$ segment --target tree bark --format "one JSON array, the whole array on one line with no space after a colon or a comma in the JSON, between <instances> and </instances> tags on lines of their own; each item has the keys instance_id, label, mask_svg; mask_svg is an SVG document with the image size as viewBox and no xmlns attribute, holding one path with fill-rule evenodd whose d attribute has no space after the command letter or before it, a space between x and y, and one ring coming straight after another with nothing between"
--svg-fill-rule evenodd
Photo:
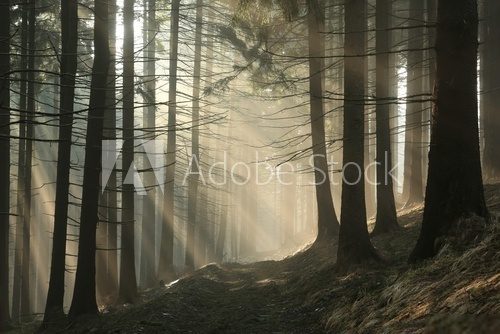
<instances>
[{"instance_id":1,"label":"tree bark","mask_svg":"<svg viewBox=\"0 0 500 334\"><path fill-rule=\"evenodd\" d=\"M344 50L345 54L344 63L345 68L344 81L344 135L343 158L344 165L343 174L341 220L337 258L337 266L341 271L348 270L350 266L373 260L379 260L378 256L370 241L367 227L366 218L364 179L364 99L365 87L364 82L365 56L365 38L366 0L348 0L345 5L345 41Z\"/></svg>"},{"instance_id":2,"label":"tree bark","mask_svg":"<svg viewBox=\"0 0 500 334\"><path fill-rule=\"evenodd\" d=\"M117 213L118 209L117 205L117 176L116 167L114 166L104 192L107 196L107 226L106 231L107 239L106 243L107 247L107 261L106 270L107 282L105 285L111 297L116 297L118 293L118 223ZM106 110L104 122L104 132L103 136L105 140L116 140L116 65L116 17L117 9L116 0L108 0L108 27L110 58L107 87L106 92Z\"/></svg>"},{"instance_id":3,"label":"tree bark","mask_svg":"<svg viewBox=\"0 0 500 334\"><path fill-rule=\"evenodd\" d=\"M309 67L310 120L311 122L311 132L316 186L318 214L318 232L316 240L318 242L330 241L337 236L339 229L339 225L333 203L328 166L325 137L323 90L322 76L323 70L323 62L321 58L324 56L324 38L322 34L324 30L324 5L323 1L317 0L308 0L309 12L308 19Z\"/></svg>"},{"instance_id":4,"label":"tree bark","mask_svg":"<svg viewBox=\"0 0 500 334\"><path fill-rule=\"evenodd\" d=\"M484 175L486 180L497 180L500 176L500 155L498 151L500 144L500 133L498 130L500 127L500 67L498 63L500 56L500 2L493 0L486 0L484 3L484 32L482 40L481 65L482 93L481 107L482 107L484 134L484 150L483 161Z\"/></svg>"},{"instance_id":5,"label":"tree bark","mask_svg":"<svg viewBox=\"0 0 500 334\"><path fill-rule=\"evenodd\" d=\"M419 239L408 261L413 262L434 256L440 248L439 238L448 235L461 219L474 215L487 218L488 214L485 203L482 180L480 159L477 105L477 73L478 25L477 2L473 0L446 1L440 0L438 4L438 24L436 40L437 62L436 92L431 136L431 147L429 157L429 169L423 221Z\"/></svg>"},{"instance_id":6,"label":"tree bark","mask_svg":"<svg viewBox=\"0 0 500 334\"><path fill-rule=\"evenodd\" d=\"M423 109L423 105L420 101L423 90L423 84L424 28L421 27L424 20L424 0L410 0L409 17L408 57L407 66L407 97L408 99L406 113L405 146L405 152L404 187L407 198L406 206L409 207L422 203L423 199L422 152L423 152L422 141L423 127L422 129Z\"/></svg>"},{"instance_id":7,"label":"tree bark","mask_svg":"<svg viewBox=\"0 0 500 334\"><path fill-rule=\"evenodd\" d=\"M135 225L134 190L133 178L136 177L131 173L135 171L134 158L134 48L134 0L124 0L124 22L123 69L123 136L124 140L123 144L122 189L122 210L121 233L120 273L119 294L119 300L124 303L134 303L137 297L137 289L135 265L134 229Z\"/></svg>"},{"instance_id":8,"label":"tree bark","mask_svg":"<svg viewBox=\"0 0 500 334\"><path fill-rule=\"evenodd\" d=\"M10 320L9 307L9 229L10 207L9 197L10 195L10 82L8 73L10 72L10 0L1 0L0 3L0 100L0 155L2 159L0 163L0 191L0 294L3 298L0 298L0 329L8 329Z\"/></svg>"},{"instance_id":9,"label":"tree bark","mask_svg":"<svg viewBox=\"0 0 500 334\"><path fill-rule=\"evenodd\" d=\"M28 6L28 45L27 106L26 141L25 162L25 171L24 175L25 179L24 195L23 230L22 265L21 282L21 295L20 316L29 316L31 312L30 268L31 250L31 210L32 194L31 190L32 180L32 168L33 142L35 138L34 117L36 105L35 88L35 57L36 43L35 39L36 33L36 7L35 0L30 0Z\"/></svg>"},{"instance_id":10,"label":"tree bark","mask_svg":"<svg viewBox=\"0 0 500 334\"><path fill-rule=\"evenodd\" d=\"M143 199L142 237L141 248L141 283L143 287L147 288L155 286L155 253L156 245L155 240L156 218L156 187L154 174L151 170L152 166L147 156L144 159L145 178L146 194ZM156 16L156 4L154 0L148 0L146 20L145 27L146 43L144 52L146 60L145 61L145 104L144 127L146 128L144 136L147 140L155 140L156 136L155 128L156 124L155 118L156 116L156 76L155 69L156 63L155 59L156 55L156 35L157 31Z\"/></svg>"},{"instance_id":11,"label":"tree bark","mask_svg":"<svg viewBox=\"0 0 500 334\"><path fill-rule=\"evenodd\" d=\"M373 232L375 234L388 232L399 228L397 217L393 187L393 182L392 177L389 173L392 169L392 158L390 124L390 85L392 81L390 74L390 57L389 53L391 49L390 42L391 41L389 29L390 17L392 13L392 5L391 0L377 0L376 5L376 93L377 100L376 111L376 132L377 188L376 197L377 209L375 226Z\"/></svg>"},{"instance_id":12,"label":"tree bark","mask_svg":"<svg viewBox=\"0 0 500 334\"><path fill-rule=\"evenodd\" d=\"M201 68L202 34L203 0L196 0L196 18L195 41L194 58L193 81L192 123L191 136L192 151L191 154L191 167L188 182L188 210L187 233L185 260L185 265L187 270L194 270L195 259L199 249L196 244L195 237L198 223L197 218L198 195L200 155L199 144L199 120L200 108L199 104L200 100Z\"/></svg>"},{"instance_id":13,"label":"tree bark","mask_svg":"<svg viewBox=\"0 0 500 334\"><path fill-rule=\"evenodd\" d=\"M42 328L65 315L63 309L65 285L65 265L67 230L69 184L72 134L75 88L75 79L77 68L78 18L78 4L76 0L61 0L61 44L62 48L61 57L60 80L59 135L55 207L53 241L49 285Z\"/></svg>"},{"instance_id":14,"label":"tree bark","mask_svg":"<svg viewBox=\"0 0 500 334\"><path fill-rule=\"evenodd\" d=\"M168 120L167 129L168 127L166 163L166 175L164 191L164 201L160 250L158 270L158 279L165 281L170 281L175 277L175 273L173 265L174 227L174 188L176 155L176 112L177 104L176 100L177 88L178 38L179 40L179 20L180 0L173 0L171 6L170 44L169 71L169 85Z\"/></svg>"},{"instance_id":15,"label":"tree bark","mask_svg":"<svg viewBox=\"0 0 500 334\"><path fill-rule=\"evenodd\" d=\"M28 3L22 4L21 33L21 65L19 101L19 109L23 111L20 114L18 153L18 166L17 189L16 205L17 209L15 240L15 252L13 282L12 317L15 321L19 320L20 310L21 277L22 265L23 232L25 174L26 168L25 164L26 154L26 113L25 113L27 102L27 65L28 60L27 56L28 44Z\"/></svg>"},{"instance_id":16,"label":"tree bark","mask_svg":"<svg viewBox=\"0 0 500 334\"><path fill-rule=\"evenodd\" d=\"M95 278L96 230L98 219L98 202L100 187L101 156L103 132L103 120L106 107L106 91L110 56L109 51L108 18L108 2L104 0L95 0L94 35L94 62L92 71L91 90L89 103L88 122L86 136L84 175L78 249L78 256L75 283L72 302L69 313L70 317L75 317L85 314L97 314Z\"/></svg>"}]
</instances>

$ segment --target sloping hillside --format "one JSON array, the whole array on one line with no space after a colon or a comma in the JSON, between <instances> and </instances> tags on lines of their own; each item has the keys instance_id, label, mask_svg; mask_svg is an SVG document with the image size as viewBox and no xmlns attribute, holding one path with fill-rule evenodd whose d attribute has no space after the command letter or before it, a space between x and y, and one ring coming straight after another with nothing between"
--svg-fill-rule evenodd
<instances>
[{"instance_id":1,"label":"sloping hillside","mask_svg":"<svg viewBox=\"0 0 500 334\"><path fill-rule=\"evenodd\" d=\"M158 333L181 332L206 333L234 332L263 333L267 332L308 333L328 332L339 333L500 333L500 225L498 221L480 232L480 236L472 240L464 240L460 235L445 241L445 246L436 258L413 267L406 264L406 259L418 235L421 212L421 208L402 213L400 218L401 230L392 234L374 238L374 243L387 259L387 264L360 269L348 275L339 275L335 269L335 244L323 249L305 250L282 261L267 261L248 265L230 264L222 266L210 265L165 287L146 292L143 296L145 302L136 306L125 305L112 310L98 318L87 318L65 326L64 331L78 333ZM486 191L491 212L500 212L500 186L488 186ZM466 225L479 227L472 220Z\"/></svg>"}]
</instances>

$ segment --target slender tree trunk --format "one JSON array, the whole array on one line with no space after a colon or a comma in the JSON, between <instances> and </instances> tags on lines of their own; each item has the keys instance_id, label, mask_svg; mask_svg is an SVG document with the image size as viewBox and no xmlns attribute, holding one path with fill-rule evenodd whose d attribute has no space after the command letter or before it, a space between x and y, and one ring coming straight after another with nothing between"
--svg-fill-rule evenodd
<instances>
[{"instance_id":1,"label":"slender tree trunk","mask_svg":"<svg viewBox=\"0 0 500 334\"><path fill-rule=\"evenodd\" d=\"M216 244L215 254L215 258L218 263L222 263L224 259L224 250L226 241L227 229L228 203L227 198L229 194L225 193L221 195L224 200L222 204L220 223Z\"/></svg>"},{"instance_id":2,"label":"slender tree trunk","mask_svg":"<svg viewBox=\"0 0 500 334\"><path fill-rule=\"evenodd\" d=\"M422 154L423 150L422 141L423 127L422 129L423 104L419 102L422 98L423 88L423 76L424 36L425 32L423 27L421 27L424 20L424 0L410 0L409 17L410 27L415 26L419 27L409 29L408 45L407 82L407 94L409 101L407 104L406 118L405 159L405 174L404 185L408 197L406 205L408 207L421 203L423 199Z\"/></svg>"},{"instance_id":3,"label":"slender tree trunk","mask_svg":"<svg viewBox=\"0 0 500 334\"><path fill-rule=\"evenodd\" d=\"M258 180L252 178L247 186L248 196L248 210L249 216L247 228L246 243L247 243L246 248L247 256L255 256L256 250L257 235L259 235L258 208L259 199L257 185ZM292 234L293 236L293 229Z\"/></svg>"},{"instance_id":4,"label":"slender tree trunk","mask_svg":"<svg viewBox=\"0 0 500 334\"><path fill-rule=\"evenodd\" d=\"M500 2L493 0L486 0L484 3L484 34L482 50L482 61L481 65L482 69L482 106L484 133L484 148L483 165L485 178L488 180L496 180L500 178L500 155L498 151L500 144L500 105L500 67L498 63L500 56Z\"/></svg>"},{"instance_id":5,"label":"slender tree trunk","mask_svg":"<svg viewBox=\"0 0 500 334\"><path fill-rule=\"evenodd\" d=\"M210 227L212 222L208 214L208 204L207 189L206 185L201 185L199 192L199 197L200 207L198 217L198 221L200 222L197 235L197 243L198 255L196 259L195 266L197 268L201 267L207 263L208 255L208 248L211 242Z\"/></svg>"},{"instance_id":6,"label":"slender tree trunk","mask_svg":"<svg viewBox=\"0 0 500 334\"><path fill-rule=\"evenodd\" d=\"M27 103L26 146L25 171L24 175L25 179L24 200L23 231L22 273L21 276L21 316L27 316L31 314L30 285L30 269L31 247L31 207L32 195L31 191L32 179L32 168L33 142L35 133L34 124L34 117L36 105L35 96L35 56L36 44L35 40L36 26L36 7L35 0L30 0L29 4L28 23L28 62Z\"/></svg>"},{"instance_id":7,"label":"slender tree trunk","mask_svg":"<svg viewBox=\"0 0 500 334\"><path fill-rule=\"evenodd\" d=\"M308 0L309 9L308 22L309 36L308 40L309 44L309 74L310 114L313 155L317 196L318 218L318 229L317 242L322 242L331 240L337 236L339 229L339 225L333 204L333 200L331 192L326 151L324 116L323 89L322 84L323 62L321 58L324 56L324 38L322 34L324 30L324 3L320 0Z\"/></svg>"},{"instance_id":8,"label":"slender tree trunk","mask_svg":"<svg viewBox=\"0 0 500 334\"><path fill-rule=\"evenodd\" d=\"M85 158L82 203L80 222L80 230L78 248L78 257L74 290L69 315L75 317L84 314L97 314L95 279L96 229L98 219L98 202L100 187L101 156L103 132L103 120L106 107L106 91L110 56L109 51L108 18L108 2L104 0L95 0L94 35L94 62L92 72L91 88L85 149Z\"/></svg>"},{"instance_id":9,"label":"slender tree trunk","mask_svg":"<svg viewBox=\"0 0 500 334\"><path fill-rule=\"evenodd\" d=\"M287 184L282 185L285 189L282 200L283 200L283 205L281 214L285 221L281 225L283 228L283 238L284 236L283 244L284 248L289 248L294 246L294 235L293 230L295 218L295 211L289 208L295 208L297 204L296 177L291 173L289 173L288 177L284 179Z\"/></svg>"},{"instance_id":10,"label":"slender tree trunk","mask_svg":"<svg viewBox=\"0 0 500 334\"><path fill-rule=\"evenodd\" d=\"M134 228L135 220L133 172L135 171L134 158L134 50L134 0L124 0L124 14L123 78L123 135L124 141L123 145L122 204L121 238L120 269L119 300L124 303L133 303L137 297L137 289L135 265Z\"/></svg>"},{"instance_id":11,"label":"slender tree trunk","mask_svg":"<svg viewBox=\"0 0 500 334\"><path fill-rule=\"evenodd\" d=\"M350 0L345 3L345 39L344 50L345 54L344 63L345 68L344 81L344 119L343 174L341 220L337 258L337 264L340 270L348 270L350 266L372 260L379 260L378 256L370 241L367 227L366 216L364 180L364 101L365 95L364 74L365 52L365 40L366 0Z\"/></svg>"},{"instance_id":12,"label":"slender tree trunk","mask_svg":"<svg viewBox=\"0 0 500 334\"><path fill-rule=\"evenodd\" d=\"M156 245L155 240L156 218L156 186L154 173L150 171L146 171L145 177L146 195L143 201L143 223L141 259L141 277L142 285L147 288L155 285L155 251ZM156 35L157 31L156 20L156 4L154 0L148 0L147 15L147 23L145 26L146 44L145 48L146 62L145 67L146 71L145 78L146 98L146 102L144 122L146 130L145 138L154 140L156 135L154 130L156 126L155 118L156 110L156 78L155 67L156 63L155 59L156 55ZM146 156L144 169L147 170L152 168L151 162Z\"/></svg>"},{"instance_id":13,"label":"slender tree trunk","mask_svg":"<svg viewBox=\"0 0 500 334\"><path fill-rule=\"evenodd\" d=\"M220 192L216 190L214 191L206 186L203 196L206 203L204 210L208 210L210 217L208 220L208 226L206 227L207 235L207 248L206 263L210 263L215 261L216 229L215 227L217 219L218 203L217 203ZM206 32L207 36L206 49L206 56L205 79L204 84L205 89L212 87L212 81L214 62L214 54L213 50L214 46L214 40L212 26L213 19L210 10L207 15ZM215 147L213 138L210 135L207 139L208 143L207 142L208 149L207 158L208 160ZM208 104L205 108L204 113L204 117L208 119L211 114L211 110L210 105L211 101L209 96L204 97L208 100ZM215 164L215 154L214 152L211 162ZM210 127L211 123L207 126Z\"/></svg>"},{"instance_id":14,"label":"slender tree trunk","mask_svg":"<svg viewBox=\"0 0 500 334\"><path fill-rule=\"evenodd\" d=\"M195 40L194 59L193 82L192 122L191 139L192 144L191 167L188 182L188 209L187 236L185 260L185 265L187 270L193 270L197 254L197 250L195 238L197 225L197 218L198 194L200 154L199 151L199 121L200 105L201 64L202 36L203 0L196 0L196 19Z\"/></svg>"},{"instance_id":15,"label":"slender tree trunk","mask_svg":"<svg viewBox=\"0 0 500 334\"><path fill-rule=\"evenodd\" d=\"M118 293L118 241L117 194L117 177L116 168L113 166L108 183L105 189L107 196L107 217L108 221L107 226L107 263L106 270L107 282L106 286L111 297L116 297ZM116 58L116 15L117 11L116 0L108 0L108 22L110 59L106 95L106 110L104 122L104 140L116 141ZM117 150L115 145L111 150Z\"/></svg>"},{"instance_id":16,"label":"slender tree trunk","mask_svg":"<svg viewBox=\"0 0 500 334\"><path fill-rule=\"evenodd\" d=\"M391 82L390 69L390 38L389 25L392 8L391 0L377 0L376 5L376 92L377 99L376 114L376 133L377 143L376 147L377 173L377 191L376 195L377 210L375 227L373 233L376 234L390 231L398 228L392 176L388 173L392 170L392 159L390 125L390 86Z\"/></svg>"},{"instance_id":17,"label":"slender tree trunk","mask_svg":"<svg viewBox=\"0 0 500 334\"><path fill-rule=\"evenodd\" d=\"M77 68L78 18L78 4L76 0L61 0L61 40L62 50L61 57L60 80L59 137L57 170L56 191L54 226L50 278L44 316L43 326L47 326L51 322L63 317L65 313L63 309L65 285L65 265L67 230L69 183L72 133L75 89L75 79Z\"/></svg>"},{"instance_id":18,"label":"slender tree trunk","mask_svg":"<svg viewBox=\"0 0 500 334\"><path fill-rule=\"evenodd\" d=\"M10 93L10 82L8 74L10 70L10 0L0 0L0 96L0 155L2 159L0 163L0 191L0 294L3 298L0 298L0 330L8 328L10 320L9 309L9 229L10 207L9 197L10 195Z\"/></svg>"},{"instance_id":19,"label":"slender tree trunk","mask_svg":"<svg viewBox=\"0 0 500 334\"><path fill-rule=\"evenodd\" d=\"M107 248L106 244L107 240L107 224L108 202L107 193L104 191L99 193L98 223L96 231L96 291L97 301L99 305L104 305L108 303L106 282L107 283L106 275L107 271L106 266L106 258ZM105 114L104 124L106 124L107 111ZM105 139L104 134L102 139Z\"/></svg>"},{"instance_id":20,"label":"slender tree trunk","mask_svg":"<svg viewBox=\"0 0 500 334\"><path fill-rule=\"evenodd\" d=\"M170 44L169 79L168 128L166 163L166 175L164 191L164 196L163 219L158 270L158 278L165 281L171 281L175 276L173 264L174 228L174 186L175 174L176 152L176 110L177 104L176 100L177 88L178 38L179 40L179 20L180 0L173 0L171 9Z\"/></svg>"},{"instance_id":21,"label":"slender tree trunk","mask_svg":"<svg viewBox=\"0 0 500 334\"><path fill-rule=\"evenodd\" d=\"M439 0L438 5L438 23L436 45L437 56L436 91L431 138L431 147L429 157L429 169L423 221L419 238L409 260L413 262L434 256L441 245L439 238L453 232L460 220L473 215L487 218L488 214L484 197L481 170L479 144L477 102L477 73L478 23L477 4L476 0L465 0L451 1ZM461 226L461 233L466 233Z\"/></svg>"},{"instance_id":22,"label":"slender tree trunk","mask_svg":"<svg viewBox=\"0 0 500 334\"><path fill-rule=\"evenodd\" d=\"M22 7L21 32L21 65L19 101L19 108L22 112L20 114L18 156L17 199L16 200L17 207L16 228L15 251L13 286L13 294L12 317L15 321L19 320L20 310L21 277L22 265L23 233L25 173L26 169L25 165L26 153L26 119L27 99L27 64L28 60L27 56L28 44L28 5L24 3Z\"/></svg>"}]
</instances>

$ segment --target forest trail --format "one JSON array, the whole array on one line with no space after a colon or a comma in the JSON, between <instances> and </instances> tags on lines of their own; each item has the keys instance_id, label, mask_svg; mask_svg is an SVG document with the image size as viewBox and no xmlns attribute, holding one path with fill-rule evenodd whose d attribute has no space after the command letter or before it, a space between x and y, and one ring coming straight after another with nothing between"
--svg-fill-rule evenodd
<instances>
[{"instance_id":1,"label":"forest trail","mask_svg":"<svg viewBox=\"0 0 500 334\"><path fill-rule=\"evenodd\" d=\"M359 270L346 276L335 272L334 244L324 249L307 250L280 261L267 261L250 264L209 265L164 287L150 290L142 294L143 302L135 306L128 305L108 310L102 317L81 319L65 328L64 333L174 333L178 332L205 333L307 333L330 332L375 333L379 332L422 333L500 333L500 226L498 222L489 227L480 239L472 241L465 252L458 252L460 242L450 241L434 260L412 267L405 263L418 235L422 207L400 215L401 231L373 238L374 244L390 262L386 266L378 265ZM489 206L492 212L500 213L500 184L485 189Z\"/></svg>"}]
</instances>

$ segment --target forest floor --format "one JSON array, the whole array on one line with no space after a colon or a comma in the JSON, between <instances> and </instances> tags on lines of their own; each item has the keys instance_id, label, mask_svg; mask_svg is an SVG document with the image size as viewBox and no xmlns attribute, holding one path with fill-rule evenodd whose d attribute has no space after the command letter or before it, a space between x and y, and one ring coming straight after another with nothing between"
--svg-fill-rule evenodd
<instances>
[{"instance_id":1,"label":"forest floor","mask_svg":"<svg viewBox=\"0 0 500 334\"><path fill-rule=\"evenodd\" d=\"M144 292L142 304L119 306L98 317L82 319L65 327L63 332L70 333L305 333L500 333L500 224L497 219L500 212L500 185L486 187L487 202L497 221L487 227L479 238L467 241L454 239L446 240L445 245L436 258L413 266L407 265L407 258L418 237L422 211L422 207L401 212L399 221L402 228L394 233L372 238L373 243L389 262L385 264L361 268L347 275L339 274L335 268L335 244L320 249L306 249L280 261L268 261L246 264L209 265L166 286Z\"/></svg>"}]
</instances>

